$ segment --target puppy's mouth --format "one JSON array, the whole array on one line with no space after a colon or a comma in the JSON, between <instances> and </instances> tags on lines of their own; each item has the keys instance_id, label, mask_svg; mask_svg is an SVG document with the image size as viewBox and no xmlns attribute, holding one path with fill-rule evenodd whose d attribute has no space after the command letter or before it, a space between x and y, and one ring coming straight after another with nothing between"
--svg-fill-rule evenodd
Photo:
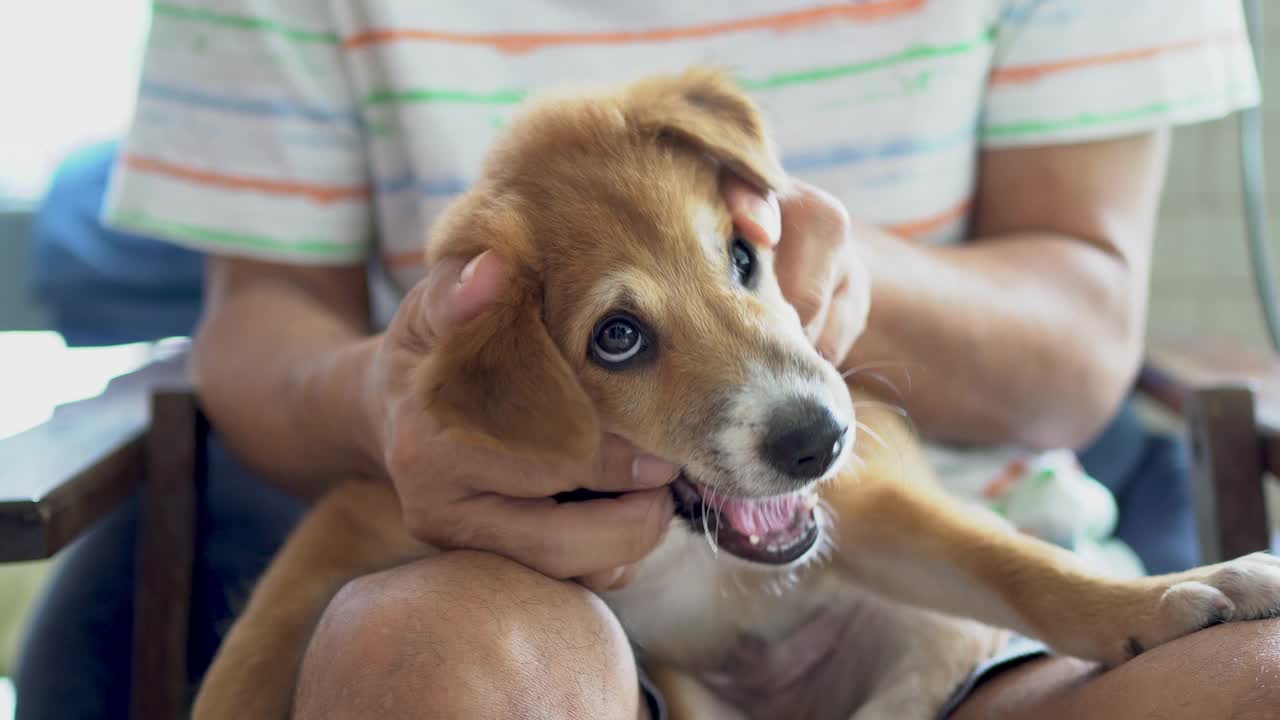
<instances>
[{"instance_id":1,"label":"puppy's mouth","mask_svg":"<svg viewBox=\"0 0 1280 720\"><path fill-rule=\"evenodd\" d=\"M729 496L718 493L690 479L682 472L671 486L677 514L685 520L694 532L705 532L718 547L742 559L761 564L784 565L797 561L811 550L819 540L820 530L814 510L818 500L815 488L779 496L753 498Z\"/></svg>"}]
</instances>

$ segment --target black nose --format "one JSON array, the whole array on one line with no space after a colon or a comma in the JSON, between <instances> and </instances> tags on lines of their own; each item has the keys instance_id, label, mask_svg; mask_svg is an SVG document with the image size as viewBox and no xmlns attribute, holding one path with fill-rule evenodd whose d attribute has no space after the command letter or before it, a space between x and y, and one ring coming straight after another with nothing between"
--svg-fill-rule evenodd
<instances>
[{"instance_id":1,"label":"black nose","mask_svg":"<svg viewBox=\"0 0 1280 720\"><path fill-rule=\"evenodd\" d=\"M819 477L829 469L841 450L845 440L846 428L839 425L829 409L812 399L798 399L787 402L774 411L770 418L762 452L771 466L784 475L799 480L811 480Z\"/></svg>"}]
</instances>

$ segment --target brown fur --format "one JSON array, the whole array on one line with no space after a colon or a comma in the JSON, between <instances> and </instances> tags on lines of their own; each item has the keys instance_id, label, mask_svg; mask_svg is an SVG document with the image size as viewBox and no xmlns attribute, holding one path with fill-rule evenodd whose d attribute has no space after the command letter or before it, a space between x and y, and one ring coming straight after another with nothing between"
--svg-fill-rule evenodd
<instances>
[{"instance_id":1,"label":"brown fur","mask_svg":"<svg viewBox=\"0 0 1280 720\"><path fill-rule=\"evenodd\" d=\"M514 266L514 279L499 302L435 351L423 364L418 385L429 411L460 433L460 441L578 457L590 454L601 431L616 432L648 451L684 462L704 461L707 430L723 420L726 388L739 387L761 368L813 368L817 360L772 275L768 253L762 250L759 286L749 293L730 287L723 252L733 228L719 195L718 174L728 168L764 190L785 183L756 107L719 73L695 70L681 76L648 79L622 90L550 100L530 110L493 151L482 179L436 224L429 260L494 250ZM783 601L760 591L779 577L766 571L740 573L739 592L726 594L714 614L731 635L708 638L655 583L686 550L670 548L624 592L605 595L630 631L648 632L645 660L669 699L673 717L930 717L965 672L999 645L1002 626L1035 635L1062 651L1112 664L1218 619L1244 619L1272 613L1280 596L1280 573L1272 559L1255 557L1190 573L1131 582L1102 579L1079 568L1072 556L963 509L940 492L912 434L893 413L859 405L858 458L821 490L833 518L827 531L836 546L830 562L798 568ZM286 717L299 659L320 612L345 581L432 551L408 537L390 487L353 484L334 491L309 514L266 573L207 676L195 709L196 720ZM723 655L737 632L782 639L799 626L804 602L848 615L827 662L776 709L740 707L714 695L696 676ZM596 367L585 352L595 320L621 302L661 329L661 356L652 365L619 374Z\"/></svg>"}]
</instances>

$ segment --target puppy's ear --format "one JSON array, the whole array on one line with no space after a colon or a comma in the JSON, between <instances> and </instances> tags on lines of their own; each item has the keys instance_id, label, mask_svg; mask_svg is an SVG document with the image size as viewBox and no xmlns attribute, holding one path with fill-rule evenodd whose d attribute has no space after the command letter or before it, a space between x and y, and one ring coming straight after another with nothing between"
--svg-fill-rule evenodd
<instances>
[{"instance_id":1,"label":"puppy's ear","mask_svg":"<svg viewBox=\"0 0 1280 720\"><path fill-rule=\"evenodd\" d=\"M674 137L703 151L760 190L778 190L784 186L786 178L774 151L763 119L755 103L723 72L698 68L676 76L662 76L639 81L626 90L627 116L637 129L660 136Z\"/></svg>"},{"instance_id":2,"label":"puppy's ear","mask_svg":"<svg viewBox=\"0 0 1280 720\"><path fill-rule=\"evenodd\" d=\"M543 317L543 286L539 269L520 257L529 257L500 233L511 231L509 227L495 228L492 223L454 225L450 232L465 232L469 238L484 238L485 247L467 247L467 256L492 248L511 268L506 286L497 302L455 330L432 349L418 382L430 413L441 425L460 429L493 447L561 457L585 458L595 450L600 431L593 404L547 329Z\"/></svg>"}]
</instances>

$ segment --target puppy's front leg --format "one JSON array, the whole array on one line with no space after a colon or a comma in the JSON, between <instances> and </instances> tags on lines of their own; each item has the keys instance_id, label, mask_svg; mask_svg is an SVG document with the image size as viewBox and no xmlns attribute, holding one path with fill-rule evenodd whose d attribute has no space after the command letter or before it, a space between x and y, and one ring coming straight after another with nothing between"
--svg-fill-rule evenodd
<instances>
[{"instance_id":1,"label":"puppy's front leg","mask_svg":"<svg viewBox=\"0 0 1280 720\"><path fill-rule=\"evenodd\" d=\"M1139 652L1221 621L1239 621L1274 616L1280 608L1280 559L1262 554L1177 574L1126 581L1105 578L1089 572L1072 553L983 520L937 490L874 472L860 479L847 478L823 495L835 515L836 566L858 584L911 604L971 618L1039 638L1059 652L1112 665L1123 662Z\"/></svg>"}]
</instances>

